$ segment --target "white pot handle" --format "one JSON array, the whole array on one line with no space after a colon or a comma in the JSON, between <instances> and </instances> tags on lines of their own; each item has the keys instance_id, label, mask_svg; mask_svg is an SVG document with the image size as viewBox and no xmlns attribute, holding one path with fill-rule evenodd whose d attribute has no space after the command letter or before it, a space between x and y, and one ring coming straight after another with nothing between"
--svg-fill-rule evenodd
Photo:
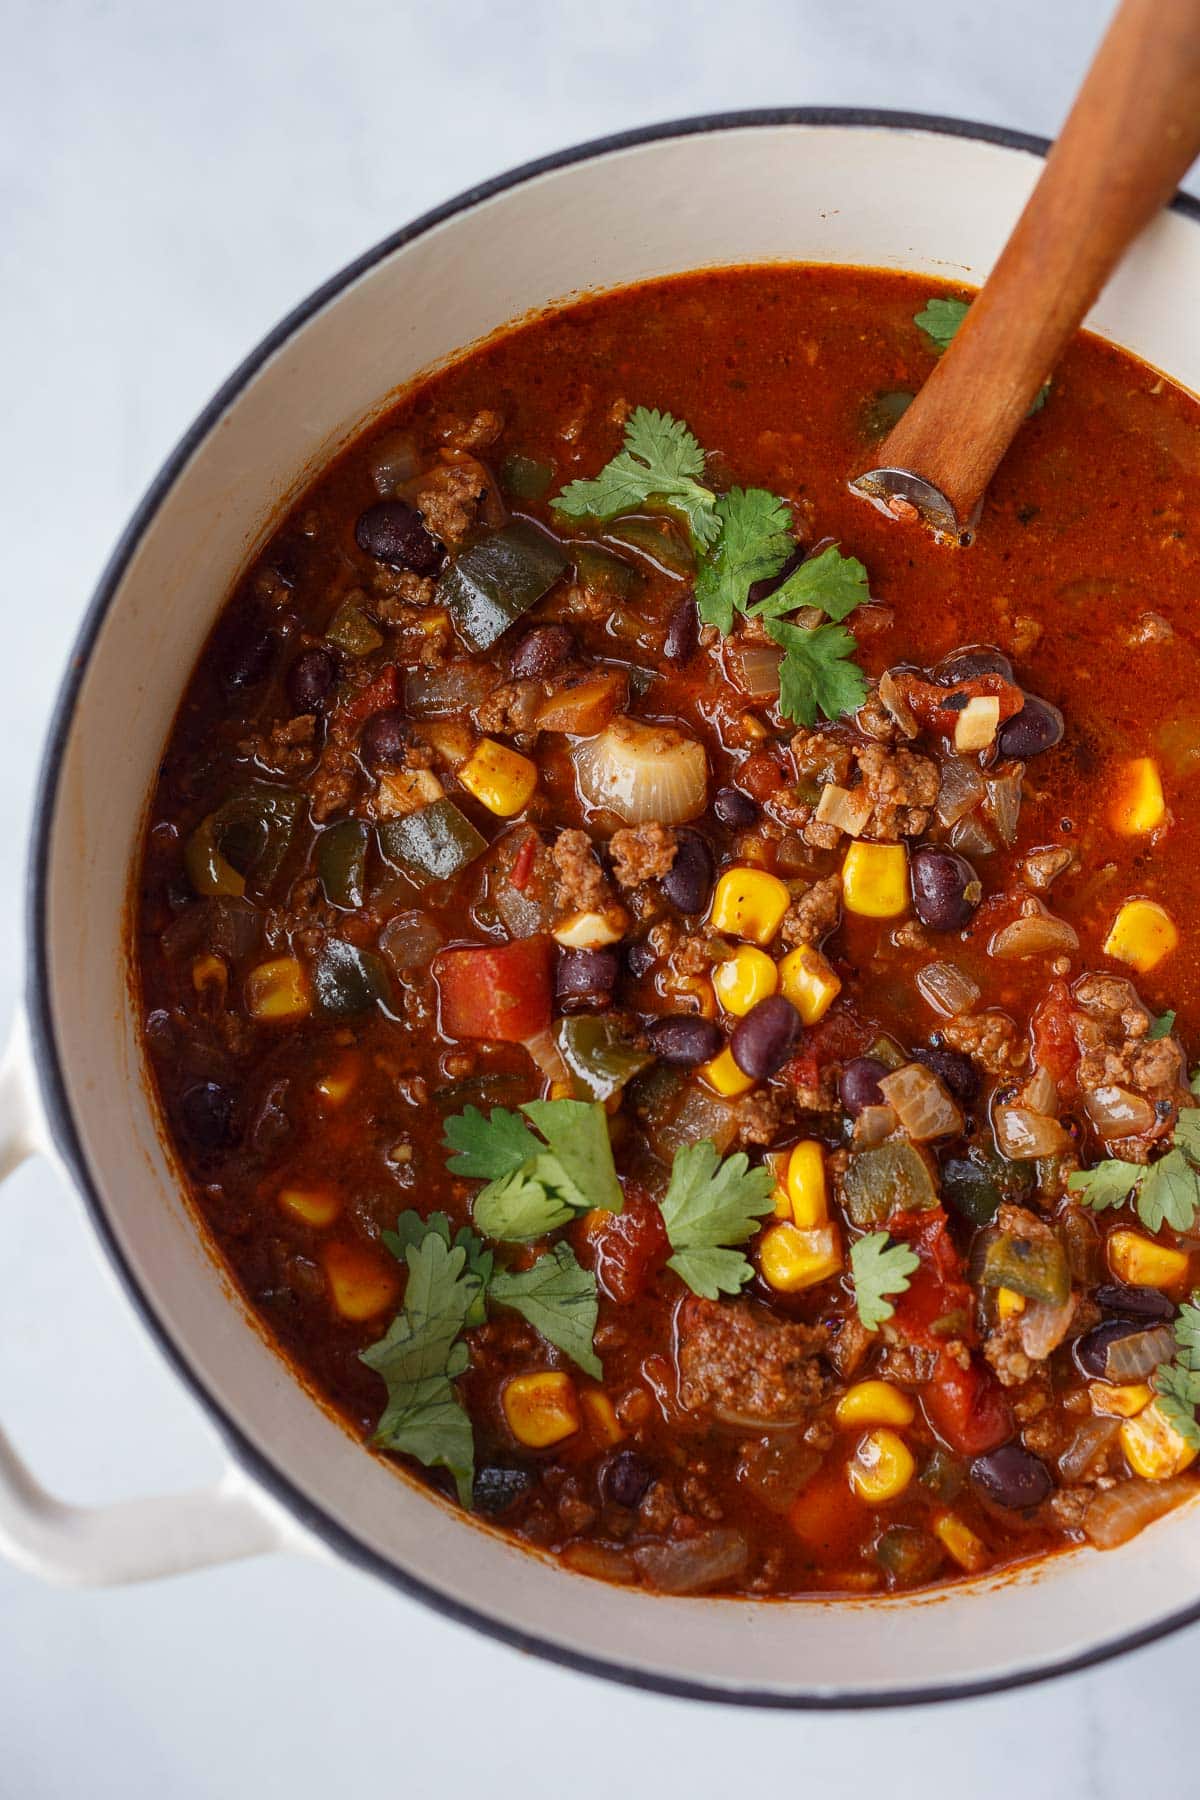
<instances>
[{"instance_id":1,"label":"white pot handle","mask_svg":"<svg viewBox=\"0 0 1200 1800\"><path fill-rule=\"evenodd\" d=\"M212 1488L94 1507L78 1507L59 1500L44 1490L0 1429L0 1552L22 1567L50 1581L67 1584L123 1584L175 1574L276 1549L294 1540L284 1515L278 1511L231 1461ZM36 1091L26 1019L18 1015L0 1069L0 1181L27 1159L49 1147Z\"/></svg>"}]
</instances>

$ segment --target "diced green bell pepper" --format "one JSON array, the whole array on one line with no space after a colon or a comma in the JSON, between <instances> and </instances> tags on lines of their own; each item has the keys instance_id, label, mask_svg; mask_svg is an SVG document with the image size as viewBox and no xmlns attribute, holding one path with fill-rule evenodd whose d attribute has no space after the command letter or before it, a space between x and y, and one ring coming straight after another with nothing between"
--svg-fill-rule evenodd
<instances>
[{"instance_id":1,"label":"diced green bell pepper","mask_svg":"<svg viewBox=\"0 0 1200 1800\"><path fill-rule=\"evenodd\" d=\"M1071 1289L1070 1273L1064 1251L1056 1239L1032 1241L1003 1232L988 1245L980 1277L981 1286L993 1288L1005 1287L1032 1300L1060 1306L1069 1296Z\"/></svg>"},{"instance_id":2,"label":"diced green bell pepper","mask_svg":"<svg viewBox=\"0 0 1200 1800\"><path fill-rule=\"evenodd\" d=\"M965 1158L952 1158L943 1163L941 1173L942 1191L946 1202L971 1223L980 1226L991 1223L1002 1201L1021 1202L1031 1192L1036 1178L1035 1166L1026 1160L1008 1161L995 1152L975 1149Z\"/></svg>"},{"instance_id":3,"label":"diced green bell pepper","mask_svg":"<svg viewBox=\"0 0 1200 1800\"><path fill-rule=\"evenodd\" d=\"M366 1011L390 991L384 964L378 956L344 940L331 938L325 941L314 959L312 975L315 1008L327 1018L342 1019L354 1017Z\"/></svg>"},{"instance_id":4,"label":"diced green bell pepper","mask_svg":"<svg viewBox=\"0 0 1200 1800\"><path fill-rule=\"evenodd\" d=\"M919 1478L922 1485L941 1502L952 1502L960 1494L965 1484L965 1472L961 1462L948 1451L940 1447L933 1451Z\"/></svg>"},{"instance_id":5,"label":"diced green bell pepper","mask_svg":"<svg viewBox=\"0 0 1200 1800\"><path fill-rule=\"evenodd\" d=\"M438 579L437 600L448 609L460 635L473 650L484 650L494 643L513 623L540 600L568 566L562 547L524 520L516 520L460 551Z\"/></svg>"},{"instance_id":6,"label":"diced green bell pepper","mask_svg":"<svg viewBox=\"0 0 1200 1800\"><path fill-rule=\"evenodd\" d=\"M875 1556L881 1567L899 1583L906 1584L929 1579L943 1562L943 1552L937 1540L916 1525L894 1524L884 1530L874 1544Z\"/></svg>"},{"instance_id":7,"label":"diced green bell pepper","mask_svg":"<svg viewBox=\"0 0 1200 1800\"><path fill-rule=\"evenodd\" d=\"M878 393L869 400L863 410L862 419L864 434L870 438L882 438L888 434L907 410L915 396L911 391L895 390Z\"/></svg>"},{"instance_id":8,"label":"diced green bell pepper","mask_svg":"<svg viewBox=\"0 0 1200 1800\"><path fill-rule=\"evenodd\" d=\"M576 541L567 546L580 584L584 587L614 598L629 598L638 582L638 571L628 562L599 545Z\"/></svg>"},{"instance_id":9,"label":"diced green bell pepper","mask_svg":"<svg viewBox=\"0 0 1200 1800\"><path fill-rule=\"evenodd\" d=\"M353 657L363 657L369 655L383 644L383 638L362 609L351 600L346 600L337 609L326 631L326 640Z\"/></svg>"},{"instance_id":10,"label":"diced green bell pepper","mask_svg":"<svg viewBox=\"0 0 1200 1800\"><path fill-rule=\"evenodd\" d=\"M694 550L678 524L671 518L628 517L616 520L608 528L608 534L616 543L625 544L647 556L672 573L685 577L695 573L696 562Z\"/></svg>"},{"instance_id":11,"label":"diced green bell pepper","mask_svg":"<svg viewBox=\"0 0 1200 1800\"><path fill-rule=\"evenodd\" d=\"M885 1065L889 1070L894 1071L904 1066L910 1059L892 1037L885 1035L881 1035L872 1042L866 1054Z\"/></svg>"},{"instance_id":12,"label":"diced green bell pepper","mask_svg":"<svg viewBox=\"0 0 1200 1800\"><path fill-rule=\"evenodd\" d=\"M424 886L450 878L464 868L486 849L486 841L451 799L444 797L407 816L387 821L379 826L377 835L380 852L388 862L399 868L418 885Z\"/></svg>"},{"instance_id":13,"label":"diced green bell pepper","mask_svg":"<svg viewBox=\"0 0 1200 1800\"><path fill-rule=\"evenodd\" d=\"M346 909L356 909L364 905L366 860L370 828L364 820L345 819L323 831L317 842L316 867L326 898L331 904Z\"/></svg>"},{"instance_id":14,"label":"diced green bell pepper","mask_svg":"<svg viewBox=\"0 0 1200 1800\"><path fill-rule=\"evenodd\" d=\"M894 1212L930 1210L939 1203L929 1166L919 1151L908 1142L894 1141L853 1154L842 1181L847 1208L855 1225L865 1229L882 1228Z\"/></svg>"},{"instance_id":15,"label":"diced green bell pepper","mask_svg":"<svg viewBox=\"0 0 1200 1800\"><path fill-rule=\"evenodd\" d=\"M250 878L264 891L279 872L293 836L301 808L301 797L293 790L256 782L230 796L195 828L184 847L185 868L197 895L241 897Z\"/></svg>"},{"instance_id":16,"label":"diced green bell pepper","mask_svg":"<svg viewBox=\"0 0 1200 1800\"><path fill-rule=\"evenodd\" d=\"M559 1020L555 1035L559 1050L577 1084L592 1101L603 1101L620 1092L627 1082L653 1061L653 1053L631 1043L620 1020L611 1016L576 1015Z\"/></svg>"},{"instance_id":17,"label":"diced green bell pepper","mask_svg":"<svg viewBox=\"0 0 1200 1800\"><path fill-rule=\"evenodd\" d=\"M546 493L554 478L554 470L550 464L517 453L506 458L500 469L500 478L503 488L515 498L528 501L539 499Z\"/></svg>"}]
</instances>

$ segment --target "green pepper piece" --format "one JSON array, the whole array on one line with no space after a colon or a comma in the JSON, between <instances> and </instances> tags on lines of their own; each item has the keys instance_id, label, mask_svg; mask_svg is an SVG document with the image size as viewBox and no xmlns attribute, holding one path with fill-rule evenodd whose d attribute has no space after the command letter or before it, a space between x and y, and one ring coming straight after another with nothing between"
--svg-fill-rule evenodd
<instances>
[{"instance_id":1,"label":"green pepper piece","mask_svg":"<svg viewBox=\"0 0 1200 1800\"><path fill-rule=\"evenodd\" d=\"M329 938L322 945L313 962L313 990L316 1010L328 1018L343 1019L358 1016L388 994L389 988L384 965L378 956L344 940Z\"/></svg>"},{"instance_id":2,"label":"green pepper piece","mask_svg":"<svg viewBox=\"0 0 1200 1800\"><path fill-rule=\"evenodd\" d=\"M872 439L885 437L905 413L915 397L911 391L895 390L876 394L867 403L862 412L862 428L865 436Z\"/></svg>"},{"instance_id":3,"label":"green pepper piece","mask_svg":"<svg viewBox=\"0 0 1200 1800\"><path fill-rule=\"evenodd\" d=\"M554 478L554 469L550 464L518 454L513 454L506 458L500 469L501 484L509 494L518 499L530 501L539 499L546 493Z\"/></svg>"},{"instance_id":4,"label":"green pepper piece","mask_svg":"<svg viewBox=\"0 0 1200 1800\"><path fill-rule=\"evenodd\" d=\"M625 544L651 559L669 572L684 577L694 574L696 565L695 553L673 518L655 518L635 516L616 520L608 529L608 536L619 544Z\"/></svg>"},{"instance_id":5,"label":"green pepper piece","mask_svg":"<svg viewBox=\"0 0 1200 1800\"><path fill-rule=\"evenodd\" d=\"M980 1163L969 1158L955 1158L944 1161L941 1171L942 1192L946 1202L963 1217L976 1226L988 1225L995 1216L1003 1197L994 1176Z\"/></svg>"},{"instance_id":6,"label":"green pepper piece","mask_svg":"<svg viewBox=\"0 0 1200 1800\"><path fill-rule=\"evenodd\" d=\"M252 878L265 891L279 871L293 837L301 806L301 796L293 790L256 782L228 797L216 811L203 819L188 838L184 853L186 871L195 891L202 896L243 896L248 878Z\"/></svg>"},{"instance_id":7,"label":"green pepper piece","mask_svg":"<svg viewBox=\"0 0 1200 1800\"><path fill-rule=\"evenodd\" d=\"M364 905L366 860L370 829L365 820L345 819L322 832L316 846L316 867L327 901L343 909L356 909Z\"/></svg>"},{"instance_id":8,"label":"green pepper piece","mask_svg":"<svg viewBox=\"0 0 1200 1800\"><path fill-rule=\"evenodd\" d=\"M1054 1305L1062 1305L1070 1295L1071 1281L1065 1253L1057 1240L1032 1241L1003 1232L988 1245L980 1278L981 1287L1008 1288L1032 1300Z\"/></svg>"},{"instance_id":9,"label":"green pepper piece","mask_svg":"<svg viewBox=\"0 0 1200 1800\"><path fill-rule=\"evenodd\" d=\"M559 1051L584 1095L594 1101L603 1101L620 1092L627 1082L653 1061L653 1054L647 1049L640 1049L629 1040L621 1020L612 1016L575 1015L560 1020L555 1034Z\"/></svg>"},{"instance_id":10,"label":"green pepper piece","mask_svg":"<svg viewBox=\"0 0 1200 1800\"><path fill-rule=\"evenodd\" d=\"M885 1035L880 1035L872 1042L866 1054L885 1065L888 1069L894 1071L905 1065L910 1059L892 1037Z\"/></svg>"},{"instance_id":11,"label":"green pepper piece","mask_svg":"<svg viewBox=\"0 0 1200 1800\"><path fill-rule=\"evenodd\" d=\"M387 821L379 826L377 836L381 853L388 862L399 868L418 885L424 886L450 878L464 868L486 849L486 841L451 799L444 797L407 816Z\"/></svg>"},{"instance_id":12,"label":"green pepper piece","mask_svg":"<svg viewBox=\"0 0 1200 1800\"><path fill-rule=\"evenodd\" d=\"M938 1199L928 1163L914 1145L901 1141L895 1141L853 1154L842 1181L845 1201L852 1220L859 1228L874 1229L885 1225L893 1212L930 1210L937 1205Z\"/></svg>"},{"instance_id":13,"label":"green pepper piece","mask_svg":"<svg viewBox=\"0 0 1200 1800\"><path fill-rule=\"evenodd\" d=\"M898 1582L907 1583L930 1579L944 1559L941 1547L932 1536L916 1526L896 1524L886 1528L874 1545L876 1558L882 1568Z\"/></svg>"},{"instance_id":14,"label":"green pepper piece","mask_svg":"<svg viewBox=\"0 0 1200 1800\"><path fill-rule=\"evenodd\" d=\"M460 636L474 650L486 650L519 618L539 601L569 565L560 546L525 520L516 520L462 550L442 573L437 586L437 601L448 608Z\"/></svg>"},{"instance_id":15,"label":"green pepper piece","mask_svg":"<svg viewBox=\"0 0 1200 1800\"><path fill-rule=\"evenodd\" d=\"M939 1447L934 1450L919 1477L921 1484L940 1501L952 1502L961 1492L965 1484L965 1472L960 1461L949 1452Z\"/></svg>"},{"instance_id":16,"label":"green pepper piece","mask_svg":"<svg viewBox=\"0 0 1200 1800\"><path fill-rule=\"evenodd\" d=\"M591 543L576 541L567 546L581 586L613 598L629 598L639 581L638 572L632 565L605 548Z\"/></svg>"},{"instance_id":17,"label":"green pepper piece","mask_svg":"<svg viewBox=\"0 0 1200 1800\"><path fill-rule=\"evenodd\" d=\"M361 608L348 599L338 607L326 631L326 640L355 658L367 656L379 648L384 640Z\"/></svg>"}]
</instances>

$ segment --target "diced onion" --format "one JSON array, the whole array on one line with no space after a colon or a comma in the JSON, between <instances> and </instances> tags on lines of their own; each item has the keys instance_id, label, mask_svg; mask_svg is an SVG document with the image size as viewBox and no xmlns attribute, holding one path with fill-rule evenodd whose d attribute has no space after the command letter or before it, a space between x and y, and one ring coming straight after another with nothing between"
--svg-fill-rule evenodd
<instances>
[{"instance_id":1,"label":"diced onion","mask_svg":"<svg viewBox=\"0 0 1200 1800\"><path fill-rule=\"evenodd\" d=\"M430 916L419 910L398 912L384 928L379 937L379 949L397 975L409 970L426 968L444 942L444 933Z\"/></svg>"},{"instance_id":2,"label":"diced onion","mask_svg":"<svg viewBox=\"0 0 1200 1800\"><path fill-rule=\"evenodd\" d=\"M1146 1526L1200 1491L1191 1479L1177 1476L1156 1482L1130 1480L1097 1494L1090 1504L1083 1520L1083 1529L1094 1545L1102 1550L1118 1547L1131 1539Z\"/></svg>"},{"instance_id":3,"label":"diced onion","mask_svg":"<svg viewBox=\"0 0 1200 1800\"><path fill-rule=\"evenodd\" d=\"M1045 1067L1037 1066L1026 1083L1021 1096L1021 1104L1028 1109L1046 1116L1056 1115L1058 1108L1058 1094L1053 1078Z\"/></svg>"},{"instance_id":4,"label":"diced onion","mask_svg":"<svg viewBox=\"0 0 1200 1800\"><path fill-rule=\"evenodd\" d=\"M415 476L421 464L414 437L406 431L395 431L382 438L373 448L368 465L372 480L378 492L384 496L393 496L400 487Z\"/></svg>"},{"instance_id":5,"label":"diced onion","mask_svg":"<svg viewBox=\"0 0 1200 1800\"><path fill-rule=\"evenodd\" d=\"M994 740L999 722L1000 701L997 696L973 696L956 718L954 734L954 749L960 754L973 753L987 748Z\"/></svg>"},{"instance_id":6,"label":"diced onion","mask_svg":"<svg viewBox=\"0 0 1200 1800\"><path fill-rule=\"evenodd\" d=\"M633 1559L641 1575L653 1587L668 1594L687 1594L700 1592L740 1573L749 1561L749 1547L742 1533L731 1527L717 1527L688 1538L644 1544L633 1551Z\"/></svg>"},{"instance_id":7,"label":"diced onion","mask_svg":"<svg viewBox=\"0 0 1200 1800\"><path fill-rule=\"evenodd\" d=\"M891 1105L868 1105L863 1107L855 1121L853 1131L853 1140L856 1147L871 1148L881 1144L897 1127L897 1114Z\"/></svg>"},{"instance_id":8,"label":"diced onion","mask_svg":"<svg viewBox=\"0 0 1200 1800\"><path fill-rule=\"evenodd\" d=\"M496 671L490 667L467 660L450 663L442 668L420 668L407 671L404 682L404 702L406 711L415 718L463 712L481 703L496 685Z\"/></svg>"},{"instance_id":9,"label":"diced onion","mask_svg":"<svg viewBox=\"0 0 1200 1800\"><path fill-rule=\"evenodd\" d=\"M986 792L985 782L976 764L957 757L951 757L942 764L936 809L937 817L944 826L951 827L981 804Z\"/></svg>"},{"instance_id":10,"label":"diced onion","mask_svg":"<svg viewBox=\"0 0 1200 1800\"><path fill-rule=\"evenodd\" d=\"M989 777L986 784L987 788L986 810L1000 838L1007 846L1015 842L1021 804L1024 766L1019 764L1002 774Z\"/></svg>"},{"instance_id":11,"label":"diced onion","mask_svg":"<svg viewBox=\"0 0 1200 1800\"><path fill-rule=\"evenodd\" d=\"M904 736L911 739L918 735L918 723L897 683L893 672L889 670L880 679L877 692L879 701Z\"/></svg>"},{"instance_id":12,"label":"diced onion","mask_svg":"<svg viewBox=\"0 0 1200 1800\"><path fill-rule=\"evenodd\" d=\"M1066 1484L1073 1485L1082 1481L1114 1440L1119 1429L1119 1420L1114 1417L1089 1417L1082 1422L1057 1460L1058 1472Z\"/></svg>"},{"instance_id":13,"label":"diced onion","mask_svg":"<svg viewBox=\"0 0 1200 1800\"><path fill-rule=\"evenodd\" d=\"M987 855L993 853L996 846L983 825L973 812L957 820L951 829L949 841L952 847L969 856Z\"/></svg>"},{"instance_id":14,"label":"diced onion","mask_svg":"<svg viewBox=\"0 0 1200 1800\"><path fill-rule=\"evenodd\" d=\"M547 1028L526 1040L524 1046L544 1079L550 1083L567 1082L572 1078L558 1047L551 1029Z\"/></svg>"},{"instance_id":15,"label":"diced onion","mask_svg":"<svg viewBox=\"0 0 1200 1800\"><path fill-rule=\"evenodd\" d=\"M1024 1107L1001 1105L994 1108L992 1123L997 1145L1003 1155L1010 1160L1033 1159L1053 1156L1069 1149L1071 1141L1067 1132L1057 1120Z\"/></svg>"},{"instance_id":16,"label":"diced onion","mask_svg":"<svg viewBox=\"0 0 1200 1800\"><path fill-rule=\"evenodd\" d=\"M1031 910L993 934L988 946L989 954L997 959L1014 959L1073 950L1079 946L1078 934L1068 922L1048 912L1040 903L1036 901L1037 911Z\"/></svg>"},{"instance_id":17,"label":"diced onion","mask_svg":"<svg viewBox=\"0 0 1200 1800\"><path fill-rule=\"evenodd\" d=\"M958 1135L963 1127L963 1118L960 1110L939 1078L922 1064L913 1062L905 1065L879 1082L880 1088L908 1137L916 1144Z\"/></svg>"},{"instance_id":18,"label":"diced onion","mask_svg":"<svg viewBox=\"0 0 1200 1800\"><path fill-rule=\"evenodd\" d=\"M630 826L652 820L671 825L694 818L704 811L707 798L707 766L703 745L677 726L650 724L625 716L613 720L601 733L577 745L572 752L579 792L587 805L614 813Z\"/></svg>"},{"instance_id":19,"label":"diced onion","mask_svg":"<svg viewBox=\"0 0 1200 1800\"><path fill-rule=\"evenodd\" d=\"M723 1155L733 1141L737 1128L737 1114L732 1104L699 1084L689 1086L671 1118L655 1129L653 1147L658 1155L668 1161L679 1148L708 1138Z\"/></svg>"},{"instance_id":20,"label":"diced onion","mask_svg":"<svg viewBox=\"0 0 1200 1800\"><path fill-rule=\"evenodd\" d=\"M872 810L872 802L865 789L848 790L831 782L823 784L815 818L822 824L830 824L854 838L860 837Z\"/></svg>"},{"instance_id":21,"label":"diced onion","mask_svg":"<svg viewBox=\"0 0 1200 1800\"><path fill-rule=\"evenodd\" d=\"M980 990L976 983L954 964L947 962L936 962L927 965L916 973L916 985L927 1002L945 1017L955 1017L970 1011L980 996Z\"/></svg>"},{"instance_id":22,"label":"diced onion","mask_svg":"<svg viewBox=\"0 0 1200 1800\"><path fill-rule=\"evenodd\" d=\"M636 1580L636 1566L631 1553L603 1545L577 1540L566 1545L558 1558L564 1565L578 1573L609 1582L627 1584Z\"/></svg>"},{"instance_id":23,"label":"diced onion","mask_svg":"<svg viewBox=\"0 0 1200 1800\"><path fill-rule=\"evenodd\" d=\"M1092 1090L1085 1098L1085 1109L1100 1138L1107 1140L1138 1135L1151 1129L1156 1121L1155 1110L1149 1101L1139 1094L1115 1085L1109 1085Z\"/></svg>"},{"instance_id":24,"label":"diced onion","mask_svg":"<svg viewBox=\"0 0 1200 1800\"><path fill-rule=\"evenodd\" d=\"M1117 1383L1142 1381L1162 1363L1171 1361L1175 1351L1174 1334L1168 1326L1162 1325L1115 1339L1108 1345L1105 1355L1105 1372L1107 1380Z\"/></svg>"},{"instance_id":25,"label":"diced onion","mask_svg":"<svg viewBox=\"0 0 1200 1800\"><path fill-rule=\"evenodd\" d=\"M745 695L752 698L774 696L780 692L780 666L783 654L779 647L771 643L733 643L727 645L725 653L726 668L732 682Z\"/></svg>"},{"instance_id":26,"label":"diced onion","mask_svg":"<svg viewBox=\"0 0 1200 1800\"><path fill-rule=\"evenodd\" d=\"M1034 1361L1042 1361L1063 1342L1075 1311L1074 1297L1069 1294L1065 1300L1057 1304L1049 1301L1030 1301L1019 1318L1018 1334L1023 1352Z\"/></svg>"}]
</instances>

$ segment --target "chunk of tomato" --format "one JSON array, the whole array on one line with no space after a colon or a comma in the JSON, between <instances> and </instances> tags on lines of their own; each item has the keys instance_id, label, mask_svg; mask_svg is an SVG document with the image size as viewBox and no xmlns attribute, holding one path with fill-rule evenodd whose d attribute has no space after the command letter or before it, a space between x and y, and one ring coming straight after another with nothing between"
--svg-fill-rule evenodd
<instances>
[{"instance_id":1,"label":"chunk of tomato","mask_svg":"<svg viewBox=\"0 0 1200 1800\"><path fill-rule=\"evenodd\" d=\"M342 716L351 724L360 724L375 713L396 706L399 696L398 673L396 665L387 663L370 683L347 700L342 710Z\"/></svg>"},{"instance_id":2,"label":"chunk of tomato","mask_svg":"<svg viewBox=\"0 0 1200 1800\"><path fill-rule=\"evenodd\" d=\"M1025 697L1023 691L996 672L989 672L958 683L949 688L925 681L914 675L902 674L896 677L896 682L911 712L926 730L952 738L958 718L971 698L993 696L999 699L999 721L1003 723L1022 709Z\"/></svg>"},{"instance_id":3,"label":"chunk of tomato","mask_svg":"<svg viewBox=\"0 0 1200 1800\"><path fill-rule=\"evenodd\" d=\"M1062 1095L1073 1089L1079 1054L1072 1027L1073 1002L1066 982L1058 980L1049 983L1046 993L1033 1014L1032 1025L1035 1064L1047 1071Z\"/></svg>"},{"instance_id":4,"label":"chunk of tomato","mask_svg":"<svg viewBox=\"0 0 1200 1800\"><path fill-rule=\"evenodd\" d=\"M929 1425L951 1449L964 1456L975 1456L997 1447L1013 1436L1014 1422L1008 1402L995 1376L973 1356L967 1369L943 1350L931 1380L923 1388L922 1402Z\"/></svg>"},{"instance_id":5,"label":"chunk of tomato","mask_svg":"<svg viewBox=\"0 0 1200 1800\"><path fill-rule=\"evenodd\" d=\"M950 1337L969 1343L974 1341L973 1293L963 1274L962 1260L949 1233L945 1211L941 1207L924 1211L898 1213L888 1224L889 1235L908 1244L917 1255L920 1266L911 1277L908 1289L896 1298L892 1327L908 1344L941 1351Z\"/></svg>"},{"instance_id":6,"label":"chunk of tomato","mask_svg":"<svg viewBox=\"0 0 1200 1800\"><path fill-rule=\"evenodd\" d=\"M514 941L506 945L444 950L433 965L440 996L441 1026L447 1037L523 1043L548 1029L551 1020L553 944L548 937L538 936Z\"/></svg>"},{"instance_id":7,"label":"chunk of tomato","mask_svg":"<svg viewBox=\"0 0 1200 1800\"><path fill-rule=\"evenodd\" d=\"M626 1305L643 1292L671 1251L659 1206L647 1196L631 1186L626 1189L623 1211L619 1214L595 1209L584 1216L582 1227L586 1241L594 1250L596 1275L602 1289L615 1301Z\"/></svg>"}]
</instances>

